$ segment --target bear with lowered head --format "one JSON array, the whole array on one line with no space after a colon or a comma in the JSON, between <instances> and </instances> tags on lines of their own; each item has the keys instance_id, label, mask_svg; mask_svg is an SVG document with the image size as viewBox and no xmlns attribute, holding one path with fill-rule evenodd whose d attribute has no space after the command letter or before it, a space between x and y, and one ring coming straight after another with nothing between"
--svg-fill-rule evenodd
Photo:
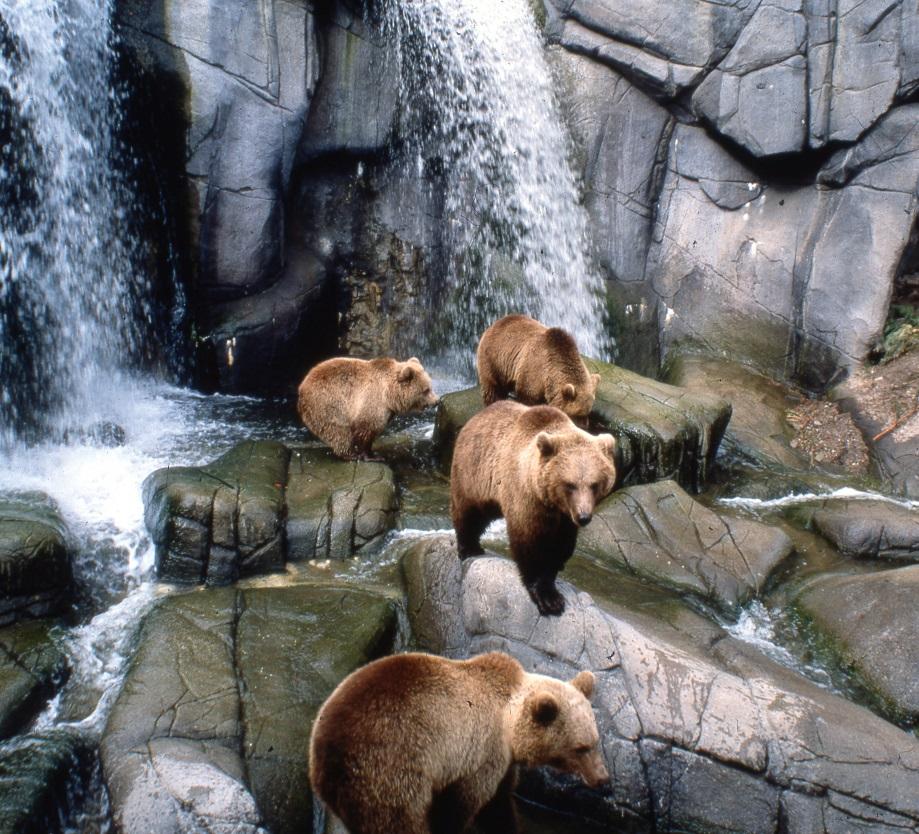
<instances>
[{"instance_id":1,"label":"bear with lowered head","mask_svg":"<svg viewBox=\"0 0 919 834\"><path fill-rule=\"evenodd\" d=\"M326 360L313 367L298 388L298 411L302 421L310 431L328 444L337 456L346 459L369 459L373 440L383 432L392 415L418 411L437 404L439 398L433 393L431 379L416 357L403 362L390 358L367 360L343 357Z\"/></svg>"},{"instance_id":2,"label":"bear with lowered head","mask_svg":"<svg viewBox=\"0 0 919 834\"><path fill-rule=\"evenodd\" d=\"M507 397L511 391L519 402L529 405L548 404L559 408L580 425L585 425L593 404L600 376L589 372L581 357L574 339L568 332L560 328L549 328L526 315L507 315L491 325L480 338L476 355L476 364L483 401L486 406Z\"/></svg>"},{"instance_id":3,"label":"bear with lowered head","mask_svg":"<svg viewBox=\"0 0 919 834\"><path fill-rule=\"evenodd\" d=\"M549 765L582 778L591 787L603 787L609 778L598 748L599 736L589 700L596 682L593 673L583 670L570 683L526 672L511 656L496 651L461 662L421 653L398 654L370 663L345 678L321 707L313 727L310 745L310 780L314 792L353 834L445 834L465 831L474 820L482 834L514 834L518 831L512 795L517 764L529 766Z\"/></svg>"},{"instance_id":4,"label":"bear with lowered head","mask_svg":"<svg viewBox=\"0 0 919 834\"><path fill-rule=\"evenodd\" d=\"M489 523L502 516L506 519L511 554L524 585L542 615L560 615L564 610L564 599L555 584L556 577L574 551L578 528L590 522L596 504L612 491L616 480L615 439L609 434L594 436L577 427L562 411L550 406L527 407L511 401L500 401L477 413L461 430L456 440L451 471L451 513L460 559L481 554L480 537Z\"/></svg>"}]
</instances>

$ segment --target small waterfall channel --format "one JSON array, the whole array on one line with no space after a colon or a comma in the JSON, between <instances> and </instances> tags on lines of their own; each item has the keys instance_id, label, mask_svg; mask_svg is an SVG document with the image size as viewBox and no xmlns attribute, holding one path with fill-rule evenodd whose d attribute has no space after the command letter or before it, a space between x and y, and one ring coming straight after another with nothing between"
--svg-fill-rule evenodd
<instances>
[{"instance_id":1,"label":"small waterfall channel","mask_svg":"<svg viewBox=\"0 0 919 834\"><path fill-rule=\"evenodd\" d=\"M611 347L604 335L603 281L590 260L586 216L572 169L570 141L563 124L532 5L525 0L391 0L385 5L384 20L400 53L405 163L427 173L442 192L445 205L443 297L432 305L440 316L428 336L432 346L445 347L447 356L471 356L479 334L490 322L507 313L522 312L573 332L583 353L608 359Z\"/></svg>"}]
</instances>

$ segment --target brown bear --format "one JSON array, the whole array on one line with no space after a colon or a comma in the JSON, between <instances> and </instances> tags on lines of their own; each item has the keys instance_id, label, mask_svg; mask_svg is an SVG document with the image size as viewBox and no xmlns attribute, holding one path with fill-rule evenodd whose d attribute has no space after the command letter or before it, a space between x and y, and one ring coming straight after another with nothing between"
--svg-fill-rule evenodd
<instances>
[{"instance_id":1,"label":"brown bear","mask_svg":"<svg viewBox=\"0 0 919 834\"><path fill-rule=\"evenodd\" d=\"M590 374L580 355L573 337L563 329L547 327L532 318L522 315L508 315L491 325L482 336L477 347L476 361L481 393L486 406L513 393L519 402L529 405L548 404L559 408L580 425L585 425L594 401L600 378L598 374Z\"/></svg>"},{"instance_id":2,"label":"brown bear","mask_svg":"<svg viewBox=\"0 0 919 834\"><path fill-rule=\"evenodd\" d=\"M518 567L524 585L542 615L560 615L564 610L564 599L555 586L556 577L574 551L578 528L590 522L596 504L611 491L616 481L615 440L610 434L594 436L577 427L562 411L550 406L527 407L512 401L498 401L473 417L461 430L456 441L451 470L451 513L460 559L481 554L480 537L488 523L502 516L506 519L511 554Z\"/></svg>"},{"instance_id":3,"label":"brown bear","mask_svg":"<svg viewBox=\"0 0 919 834\"><path fill-rule=\"evenodd\" d=\"M353 834L459 834L475 821L482 834L515 834L517 827L512 795L517 763L527 766L548 765L579 776L590 787L602 787L610 779L598 748L599 735L589 700L596 682L593 673L583 670L570 683L526 672L515 659L497 651L460 662L422 653L399 654L372 662L346 677L321 707L312 730L309 767L312 789Z\"/></svg>"},{"instance_id":4,"label":"brown bear","mask_svg":"<svg viewBox=\"0 0 919 834\"><path fill-rule=\"evenodd\" d=\"M366 360L354 358L332 358L312 367L298 388L298 412L303 423L316 435L330 445L336 455L346 459L369 458L373 440L382 432L393 415L421 410L437 404L439 398L433 393L431 380L417 358L413 357L404 363L388 357Z\"/></svg>"}]
</instances>

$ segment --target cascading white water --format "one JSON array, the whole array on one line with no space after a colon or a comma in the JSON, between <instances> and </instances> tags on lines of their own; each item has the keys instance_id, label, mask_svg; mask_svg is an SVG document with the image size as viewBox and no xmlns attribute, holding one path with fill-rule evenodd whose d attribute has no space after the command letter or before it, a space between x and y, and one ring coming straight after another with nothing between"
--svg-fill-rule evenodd
<instances>
[{"instance_id":1,"label":"cascading white water","mask_svg":"<svg viewBox=\"0 0 919 834\"><path fill-rule=\"evenodd\" d=\"M113 375L131 364L143 338L147 279L136 267L137 257L127 229L132 199L113 162L119 104L111 82L114 58L111 42L111 0L0 0L0 219L0 416L3 445L9 445L18 434L52 434L97 420L96 391L110 387Z\"/></svg>"},{"instance_id":2,"label":"cascading white water","mask_svg":"<svg viewBox=\"0 0 919 834\"><path fill-rule=\"evenodd\" d=\"M444 191L444 294L433 302L437 323L427 348L449 355L469 357L482 330L498 316L520 311L573 332L582 352L607 359L611 345L604 333L603 283L589 256L587 220L570 162L570 142L563 125L541 39L528 0L389 0L383 19L400 51L402 124L407 162Z\"/></svg>"}]
</instances>

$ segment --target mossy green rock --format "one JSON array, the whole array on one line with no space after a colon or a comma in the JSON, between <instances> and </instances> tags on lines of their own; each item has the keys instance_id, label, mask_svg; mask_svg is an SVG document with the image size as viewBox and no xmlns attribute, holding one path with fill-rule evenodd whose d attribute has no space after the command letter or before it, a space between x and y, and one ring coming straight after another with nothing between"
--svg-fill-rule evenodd
<instances>
[{"instance_id":1,"label":"mossy green rock","mask_svg":"<svg viewBox=\"0 0 919 834\"><path fill-rule=\"evenodd\" d=\"M46 620L29 620L0 629L0 738L6 738L24 729L26 724L34 717L54 691L55 687L65 678L67 671L66 657L58 644L54 642L49 633L53 623Z\"/></svg>"},{"instance_id":2,"label":"mossy green rock","mask_svg":"<svg viewBox=\"0 0 919 834\"><path fill-rule=\"evenodd\" d=\"M716 514L696 501L673 481L662 481L652 484L631 487L615 492L599 505L590 524L579 532L577 550L599 559L609 560L640 576L677 591L694 593L729 614L735 614L746 601L762 592L771 574L793 551L792 541L781 529L747 519Z\"/></svg>"},{"instance_id":3,"label":"mossy green rock","mask_svg":"<svg viewBox=\"0 0 919 834\"><path fill-rule=\"evenodd\" d=\"M919 609L915 604L919 591L919 565L862 575L825 577L815 580L796 597L795 606L809 623L821 645L835 656L875 698L878 705L893 719L914 722L919 718Z\"/></svg>"},{"instance_id":4,"label":"mossy green rock","mask_svg":"<svg viewBox=\"0 0 919 834\"><path fill-rule=\"evenodd\" d=\"M308 744L311 723L319 706L341 679L359 665L391 650L396 628L396 608L392 600L377 593L341 586L313 584L282 584L276 587L203 590L167 598L147 617L140 634L139 645L122 690L112 710L101 744L103 773L110 792L117 831L178 834L189 813L213 828L207 830L233 830L235 834L263 834L265 824L275 834L303 830L304 821L313 819L307 774Z\"/></svg>"},{"instance_id":5,"label":"mossy green rock","mask_svg":"<svg viewBox=\"0 0 919 834\"><path fill-rule=\"evenodd\" d=\"M155 544L157 574L166 581L224 584L243 576L282 569L285 559L284 530L284 490L290 451L282 444L270 441L256 441L239 444L214 462L202 467L165 468L155 471L144 482L145 521Z\"/></svg>"},{"instance_id":6,"label":"mossy green rock","mask_svg":"<svg viewBox=\"0 0 919 834\"><path fill-rule=\"evenodd\" d=\"M70 597L72 579L68 546L68 530L54 502L43 493L33 492L0 494L0 625L11 623L23 617L43 617L61 610Z\"/></svg>"},{"instance_id":7,"label":"mossy green rock","mask_svg":"<svg viewBox=\"0 0 919 834\"><path fill-rule=\"evenodd\" d=\"M57 732L48 737L28 736L21 738L15 746L0 752L0 834L43 834L60 830L60 814L68 806L68 788L76 781L89 753L83 740L76 734Z\"/></svg>"},{"instance_id":8,"label":"mossy green rock","mask_svg":"<svg viewBox=\"0 0 919 834\"><path fill-rule=\"evenodd\" d=\"M394 527L398 505L393 474L389 467L380 463L340 460L328 452L304 448L292 450L286 493L287 512L286 525L287 555L289 560L320 558L344 559L352 556L363 547Z\"/></svg>"},{"instance_id":9,"label":"mossy green rock","mask_svg":"<svg viewBox=\"0 0 919 834\"><path fill-rule=\"evenodd\" d=\"M647 378L613 365L585 358L588 368L602 377L590 419L592 430L612 432L619 442L622 468L620 475L625 485L646 483L669 478L692 490L698 491L705 482L731 415L730 405L719 397L704 393L695 393ZM462 428L483 406L478 387L445 395L438 410L435 429L435 443L441 468L448 472L456 438Z\"/></svg>"}]
</instances>

